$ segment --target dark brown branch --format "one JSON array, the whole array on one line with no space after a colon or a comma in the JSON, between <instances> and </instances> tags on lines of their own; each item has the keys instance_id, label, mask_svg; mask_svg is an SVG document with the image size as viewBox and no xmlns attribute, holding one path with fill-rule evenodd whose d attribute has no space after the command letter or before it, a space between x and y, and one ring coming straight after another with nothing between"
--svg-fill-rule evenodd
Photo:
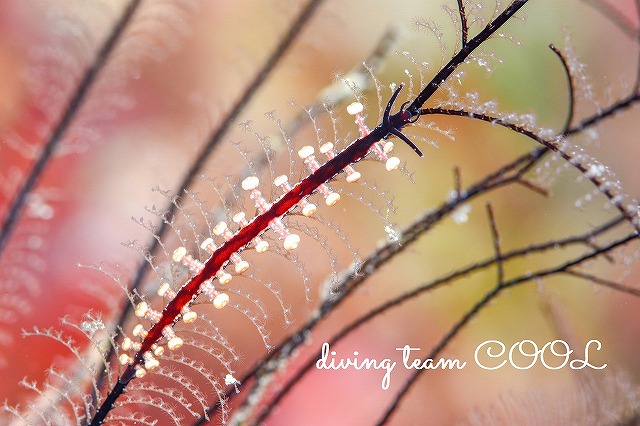
<instances>
[{"instance_id":1,"label":"dark brown branch","mask_svg":"<svg viewBox=\"0 0 640 426\"><path fill-rule=\"evenodd\" d=\"M500 237L491 203L487 203L486 207L493 239L493 246L495 257L494 255L497 271L497 286L500 287L503 285L505 276L504 271L504 260L501 252L500 243Z\"/></svg>"},{"instance_id":2,"label":"dark brown branch","mask_svg":"<svg viewBox=\"0 0 640 426\"><path fill-rule=\"evenodd\" d=\"M536 141L548 149L556 153L580 172L596 186L610 201L620 212L634 228L639 235L640 233L640 213L636 204L627 205L614 201L619 194L605 185L606 181L602 180L599 175L591 175L589 172L589 163L582 161L575 161L576 157L564 150L559 139L548 140L522 127L499 118L480 113L476 113L463 110L457 110L442 108L425 108L420 111L420 115L439 114L463 117L475 119L507 128ZM598 121L609 115L599 114L600 119ZM564 134L568 134L574 130L571 129ZM594 121L588 125L594 124Z\"/></svg>"},{"instance_id":3,"label":"dark brown branch","mask_svg":"<svg viewBox=\"0 0 640 426\"><path fill-rule=\"evenodd\" d=\"M515 0L479 33L465 44L425 87L411 104L406 109L412 112L417 112L431 97L444 81L454 72L456 68L466 60L471 54L478 47L487 40L521 8L526 4L528 0Z\"/></svg>"},{"instance_id":4,"label":"dark brown branch","mask_svg":"<svg viewBox=\"0 0 640 426\"><path fill-rule=\"evenodd\" d=\"M566 59L560 50L556 48L553 44L550 44L549 47L559 58L563 67L567 81L568 89L568 98L567 117L565 123L562 128L562 133L565 133L570 127L573 121L574 116L575 94L575 90L572 77L569 66Z\"/></svg>"},{"instance_id":5,"label":"dark brown branch","mask_svg":"<svg viewBox=\"0 0 640 426\"><path fill-rule=\"evenodd\" d=\"M457 0L460 19L462 43L462 47L466 47L468 40L468 25L465 10L464 4L464 0Z\"/></svg>"},{"instance_id":6,"label":"dark brown branch","mask_svg":"<svg viewBox=\"0 0 640 426\"><path fill-rule=\"evenodd\" d=\"M629 287L619 283L601 278L591 274L586 273L571 269L564 271L565 274L576 277L581 278L590 282L595 283L601 286L610 288L614 290L626 293L640 298L640 289L634 288ZM600 248L596 250L601 250Z\"/></svg>"}]
</instances>

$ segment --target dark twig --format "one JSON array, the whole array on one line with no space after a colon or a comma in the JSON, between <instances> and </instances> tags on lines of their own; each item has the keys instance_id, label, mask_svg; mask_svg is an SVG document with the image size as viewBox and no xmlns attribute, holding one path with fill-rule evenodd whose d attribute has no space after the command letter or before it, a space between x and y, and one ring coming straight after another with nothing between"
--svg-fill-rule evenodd
<instances>
[{"instance_id":1,"label":"dark twig","mask_svg":"<svg viewBox=\"0 0 640 426\"><path fill-rule=\"evenodd\" d=\"M556 48L554 44L550 44L549 47L559 58L563 67L567 81L568 89L568 98L567 117L565 123L562 128L562 133L565 133L570 127L573 121L574 115L574 102L575 91L572 76L566 59L560 50Z\"/></svg>"},{"instance_id":2,"label":"dark twig","mask_svg":"<svg viewBox=\"0 0 640 426\"><path fill-rule=\"evenodd\" d=\"M462 189L462 182L460 168L456 166L453 171L454 177L454 189L456 196L457 197L460 193Z\"/></svg>"},{"instance_id":3,"label":"dark twig","mask_svg":"<svg viewBox=\"0 0 640 426\"><path fill-rule=\"evenodd\" d=\"M634 204L628 205L615 201L619 193L606 185L599 175L591 175L589 172L590 163L583 161L576 161L575 157L564 149L559 139L548 140L522 127L499 118L480 113L475 113L462 110L455 110L443 108L425 108L420 111L421 115L436 114L440 114L471 118L483 121L500 126L505 127L536 141L548 149L556 153L580 172L596 186L610 201L636 230L640 234L640 220L638 216L638 206ZM601 114L599 121L609 115ZM565 134L573 133L573 129L569 129Z\"/></svg>"},{"instance_id":4,"label":"dark twig","mask_svg":"<svg viewBox=\"0 0 640 426\"><path fill-rule=\"evenodd\" d=\"M423 89L416 98L407 108L408 111L415 113L422 108L425 102L431 98L431 97L444 81L454 72L456 68L466 60L473 51L488 39L503 25L521 8L526 4L528 0L515 0L480 32L463 46Z\"/></svg>"},{"instance_id":5,"label":"dark twig","mask_svg":"<svg viewBox=\"0 0 640 426\"><path fill-rule=\"evenodd\" d=\"M619 283L601 278L594 275L586 273L572 269L563 271L565 274L581 278L587 281L622 292L638 297L640 297L640 289L634 288L629 287ZM601 250L600 247L593 251Z\"/></svg>"},{"instance_id":6,"label":"dark twig","mask_svg":"<svg viewBox=\"0 0 640 426\"><path fill-rule=\"evenodd\" d=\"M635 105L640 99L640 93L634 93L614 103L608 107L600 110L592 116L586 118L566 131L562 136L570 136L578 133L594 125L598 124L602 121Z\"/></svg>"},{"instance_id":7,"label":"dark twig","mask_svg":"<svg viewBox=\"0 0 640 426\"><path fill-rule=\"evenodd\" d=\"M464 4L464 0L457 0L460 19L462 43L462 47L466 47L468 40L468 25L465 10Z\"/></svg>"},{"instance_id":8,"label":"dark twig","mask_svg":"<svg viewBox=\"0 0 640 426\"><path fill-rule=\"evenodd\" d=\"M486 207L493 239L493 247L495 255L494 257L496 262L497 274L497 286L500 287L503 285L504 279L504 263L501 251L500 244L500 237L495 218L494 214L493 209L490 203L486 203Z\"/></svg>"}]
</instances>

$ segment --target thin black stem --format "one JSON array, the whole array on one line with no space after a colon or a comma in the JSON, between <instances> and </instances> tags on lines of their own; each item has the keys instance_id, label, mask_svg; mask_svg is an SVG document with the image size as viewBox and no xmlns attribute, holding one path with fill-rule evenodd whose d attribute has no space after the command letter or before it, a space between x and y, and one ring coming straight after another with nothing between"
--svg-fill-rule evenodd
<instances>
[{"instance_id":1,"label":"thin black stem","mask_svg":"<svg viewBox=\"0 0 640 426\"><path fill-rule=\"evenodd\" d=\"M632 295L636 297L640 297L640 290L632 287L629 287L619 283L601 278L595 275L582 272L574 270L565 270L564 273L571 276L581 278L589 282L597 284L601 286L610 288L614 290L618 291Z\"/></svg>"},{"instance_id":2,"label":"thin black stem","mask_svg":"<svg viewBox=\"0 0 640 426\"><path fill-rule=\"evenodd\" d=\"M575 92L574 87L572 76L566 59L560 50L556 48L553 44L548 45L552 51L557 55L560 60L564 70L567 79L568 91L568 105L567 109L568 111L567 116L562 132L566 132L570 127L573 121L574 115L574 96Z\"/></svg>"},{"instance_id":3,"label":"thin black stem","mask_svg":"<svg viewBox=\"0 0 640 426\"><path fill-rule=\"evenodd\" d=\"M558 138L551 140L545 139L522 127L499 118L480 113L475 113L463 110L457 110L442 108L425 108L420 110L419 114L423 115L432 114L440 114L463 117L480 120L507 128L530 138L541 144L548 149L555 152L572 166L580 172L597 187L621 213L635 229L640 236L640 221L638 217L638 206L634 204L625 204L614 201L619 194L614 190L603 184L604 182L599 175L592 176L589 172L589 168L591 164L586 161L575 161L576 157L572 154L564 150ZM564 133L566 135L574 133L578 127L582 129L597 122L622 108L610 109L609 111L598 114L598 119L591 122L584 122ZM639 98L636 96L628 98L633 100L627 106L631 105Z\"/></svg>"},{"instance_id":4,"label":"thin black stem","mask_svg":"<svg viewBox=\"0 0 640 426\"><path fill-rule=\"evenodd\" d=\"M11 205L8 209L0 230L0 256L1 256L16 226L31 193L35 188L51 157L69 129L76 115L81 108L89 91L103 69L108 59L140 4L141 0L131 0L124 10L121 16L108 37L98 52L92 64L86 71L75 92L70 100L51 135L39 155L21 188L17 192Z\"/></svg>"},{"instance_id":5,"label":"thin black stem","mask_svg":"<svg viewBox=\"0 0 640 426\"><path fill-rule=\"evenodd\" d=\"M460 19L462 44L462 48L466 46L468 41L468 24L464 4L464 0L457 0Z\"/></svg>"},{"instance_id":6,"label":"thin black stem","mask_svg":"<svg viewBox=\"0 0 640 426\"><path fill-rule=\"evenodd\" d=\"M526 4L528 0L516 0L499 15L457 52L451 59L436 75L425 87L407 109L412 112L418 111L440 86L455 70L460 65L472 54L472 52L487 40L521 8Z\"/></svg>"},{"instance_id":7,"label":"thin black stem","mask_svg":"<svg viewBox=\"0 0 640 426\"><path fill-rule=\"evenodd\" d=\"M597 113L583 120L565 132L564 132L563 136L570 136L580 132L594 125L598 124L605 119L633 106L640 100L640 93L633 93L617 102L604 109L599 110Z\"/></svg>"},{"instance_id":8,"label":"thin black stem","mask_svg":"<svg viewBox=\"0 0 640 426\"><path fill-rule=\"evenodd\" d=\"M422 360L421 365L428 359L435 359L438 355L455 336L485 307L503 290L503 286L495 286L462 317L445 335L427 356ZM421 375L418 373L425 370L414 370L414 371L399 390L395 393L393 398L382 416L376 423L376 425L383 425L388 421L398 408L400 403L409 390Z\"/></svg>"},{"instance_id":9,"label":"thin black stem","mask_svg":"<svg viewBox=\"0 0 640 426\"><path fill-rule=\"evenodd\" d=\"M502 255L502 251L500 247L500 236L494 214L493 209L490 203L487 203L486 207L493 239L493 245L495 256L497 272L497 280L498 286L502 286L504 279L505 275L504 270L504 259Z\"/></svg>"}]
</instances>

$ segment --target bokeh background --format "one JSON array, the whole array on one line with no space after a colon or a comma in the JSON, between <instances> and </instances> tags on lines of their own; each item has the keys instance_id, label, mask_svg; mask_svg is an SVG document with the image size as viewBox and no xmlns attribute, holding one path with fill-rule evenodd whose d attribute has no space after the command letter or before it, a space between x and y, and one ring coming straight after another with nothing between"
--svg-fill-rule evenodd
<instances>
[{"instance_id":1,"label":"bokeh background","mask_svg":"<svg viewBox=\"0 0 640 426\"><path fill-rule=\"evenodd\" d=\"M88 311L105 311L104 321L111 319L110 309L120 306L124 294L110 278L78 265L104 264L127 282L141 259L140 253L123 246L122 241L149 245L151 234L129 218L142 216L157 221L144 206L165 206L167 199L152 188L173 191L211 131L216 128L302 6L299 1L220 1L212 2L148 2L101 75L75 121L58 156L49 164L0 263L4 305L1 325L0 399L27 407L31 392L16 384L23 378L41 381L49 364L66 367L69 355L62 345L44 338L21 338L21 329L60 327L59 317L78 319ZM468 361L463 371L434 371L423 374L393 419L393 424L449 424L468 420L472 412L532 416L539 411L553 419L582 415L579 395L596 399L614 411L628 401L614 396L619 391L633 401L640 366L635 351L640 332L637 299L574 279L559 277L523 285L500 296L448 345L442 356ZM246 163L236 143L256 158L262 151L254 136L238 125L251 119L254 131L277 142L278 130L263 114L272 110L285 125L302 111L297 105L311 105L341 75L359 66L390 28L397 32L391 50L375 73L384 86L413 78L416 91L421 71L428 80L450 56L456 45L456 30L441 1L325 1L204 168L207 175L221 184L236 182ZM541 127L560 129L567 115L567 85L562 66L548 45L572 49L593 89L576 99L576 120L628 94L635 81L639 45L589 2L533 0L502 31L508 38L490 40L480 51L488 56L490 70L468 63L458 93L477 92L481 101L496 101L501 111L535 115ZM469 204L467 220L460 223L448 218L378 272L314 332L289 367L298 365L343 325L388 299L455 269L492 255L492 238L484 205L492 202L504 251L584 231L616 215L599 193L574 170L550 159L530 176L550 190L546 198L518 186L504 188ZM117 1L8 1L0 3L0 127L3 133L0 149L1 209L2 214L87 65L122 9ZM332 234L329 220L336 223L362 258L386 237L385 225L400 229L446 200L454 186L454 168L459 168L463 185L468 185L536 145L507 131L468 119L432 118L438 128L452 131L455 141L434 131L413 132L427 156L421 160L399 143L396 149L412 176L388 175L380 164L362 164L364 177L392 193L396 213L386 211L385 199L370 190L356 189L335 208L321 207L322 220L310 223L334 253L338 270L349 266L354 253ZM338 354L400 359L395 348L410 344L423 357L446 331L496 283L495 267L411 301L375 319L333 348ZM368 424L374 422L408 375L399 365L386 392L380 388L381 371L311 372L269 418L266 424ZM256 260L258 272L279 285L292 322L287 325L279 302L263 291L272 345L306 320L317 305L332 263L313 236L304 240L298 253L307 271L301 274L284 259ZM559 337L579 347L592 338L601 341L604 349L595 355L594 364L608 363L605 370L584 372L545 369L485 371L473 365L473 352L479 343L493 338L509 345L528 338L541 345ZM586 137L575 140L614 171L628 195L639 195L637 120L633 108L599 127L595 142ZM238 377L266 352L262 339L251 323L240 316L221 327L242 358L235 366ZM587 271L633 286L638 282L637 243L625 250L629 265L594 262ZM512 276L550 264L581 250L524 259L509 265L506 273ZM633 0L605 3L634 28L638 26ZM341 135L357 135L357 128L342 111L350 100L336 109ZM221 202L211 185L201 181L195 189L212 209ZM363 92L370 125L375 125L378 111L375 89ZM313 126L307 124L293 139L294 147L317 143ZM277 175L289 168L287 149L278 152L272 168ZM415 21L432 19L434 32L418 30ZM381 218L357 200L381 206ZM328 121L320 121L327 139L333 135ZM490 16L495 4L484 3L485 17ZM428 65L422 70L402 52ZM591 380L612 386L584 386Z\"/></svg>"}]
</instances>

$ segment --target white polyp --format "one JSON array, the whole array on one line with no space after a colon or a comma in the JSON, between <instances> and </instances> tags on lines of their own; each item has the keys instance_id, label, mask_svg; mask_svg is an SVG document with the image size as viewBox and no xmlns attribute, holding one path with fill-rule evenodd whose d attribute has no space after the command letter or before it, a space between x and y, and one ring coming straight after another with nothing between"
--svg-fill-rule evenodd
<instances>
[{"instance_id":1,"label":"white polyp","mask_svg":"<svg viewBox=\"0 0 640 426\"><path fill-rule=\"evenodd\" d=\"M147 333L142 324L138 324L133 328L132 333L135 336L139 336L143 337L146 336Z\"/></svg>"},{"instance_id":2,"label":"white polyp","mask_svg":"<svg viewBox=\"0 0 640 426\"><path fill-rule=\"evenodd\" d=\"M162 331L163 336L167 339L167 347L171 350L177 349L183 345L183 340L176 336L175 332L171 326L165 326Z\"/></svg>"},{"instance_id":3,"label":"white polyp","mask_svg":"<svg viewBox=\"0 0 640 426\"><path fill-rule=\"evenodd\" d=\"M126 354L121 354L119 357L119 362L121 365L125 365L129 364L132 360L130 356Z\"/></svg>"},{"instance_id":4,"label":"white polyp","mask_svg":"<svg viewBox=\"0 0 640 426\"><path fill-rule=\"evenodd\" d=\"M317 209L316 205L312 203L306 203L303 208L302 211L302 212L305 217L309 217L315 213Z\"/></svg>"},{"instance_id":5,"label":"white polyp","mask_svg":"<svg viewBox=\"0 0 640 426\"><path fill-rule=\"evenodd\" d=\"M294 234L289 234L284 240L284 248L287 250L291 250L296 249L300 242L300 238L298 235Z\"/></svg>"},{"instance_id":6,"label":"white polyp","mask_svg":"<svg viewBox=\"0 0 640 426\"><path fill-rule=\"evenodd\" d=\"M146 370L142 367L138 365L135 367L136 371L135 374L136 378L141 378L145 376L146 374Z\"/></svg>"},{"instance_id":7,"label":"white polyp","mask_svg":"<svg viewBox=\"0 0 640 426\"><path fill-rule=\"evenodd\" d=\"M184 247L178 247L178 248L174 250L172 257L173 261L176 262L181 262L181 261L187 253L187 249Z\"/></svg>"},{"instance_id":8,"label":"white polyp","mask_svg":"<svg viewBox=\"0 0 640 426\"><path fill-rule=\"evenodd\" d=\"M225 385L239 385L241 382L236 379L232 374L226 374L225 379Z\"/></svg>"},{"instance_id":9,"label":"white polyp","mask_svg":"<svg viewBox=\"0 0 640 426\"><path fill-rule=\"evenodd\" d=\"M328 142L320 146L319 150L321 153L326 155L331 158L333 157L333 149L334 145L330 142Z\"/></svg>"},{"instance_id":10,"label":"white polyp","mask_svg":"<svg viewBox=\"0 0 640 426\"><path fill-rule=\"evenodd\" d=\"M242 188L247 191L252 190L258 187L259 183L259 179L255 176L251 176L244 179L241 184Z\"/></svg>"},{"instance_id":11,"label":"white polyp","mask_svg":"<svg viewBox=\"0 0 640 426\"><path fill-rule=\"evenodd\" d=\"M351 172L353 173L348 173L346 178L347 182L352 183L356 182L357 181L361 178L361 173L360 173L356 171Z\"/></svg>"},{"instance_id":12,"label":"white polyp","mask_svg":"<svg viewBox=\"0 0 640 426\"><path fill-rule=\"evenodd\" d=\"M209 237L202 242L200 246L201 248L210 252L214 252L212 251L215 250L215 245L213 239Z\"/></svg>"},{"instance_id":13,"label":"white polyp","mask_svg":"<svg viewBox=\"0 0 640 426\"><path fill-rule=\"evenodd\" d=\"M315 151L313 147L311 146L303 146L298 152L298 154L301 159L305 159L314 154Z\"/></svg>"},{"instance_id":14,"label":"white polyp","mask_svg":"<svg viewBox=\"0 0 640 426\"><path fill-rule=\"evenodd\" d=\"M236 273L240 274L246 271L249 267L249 263L246 261L242 260L235 265L235 269Z\"/></svg>"},{"instance_id":15,"label":"white polyp","mask_svg":"<svg viewBox=\"0 0 640 426\"><path fill-rule=\"evenodd\" d=\"M215 291L215 287L213 283L213 279L212 278L205 281L201 284L200 289L201 293L205 295L210 298L214 298L213 297Z\"/></svg>"},{"instance_id":16,"label":"white polyp","mask_svg":"<svg viewBox=\"0 0 640 426\"><path fill-rule=\"evenodd\" d=\"M221 270L216 274L216 275L219 281L222 285L225 285L229 283L232 279L232 275L229 274Z\"/></svg>"},{"instance_id":17,"label":"white polyp","mask_svg":"<svg viewBox=\"0 0 640 426\"><path fill-rule=\"evenodd\" d=\"M219 293L213 300L213 304L216 309L221 309L225 307L229 302L230 299L227 293Z\"/></svg>"},{"instance_id":18,"label":"white polyp","mask_svg":"<svg viewBox=\"0 0 640 426\"><path fill-rule=\"evenodd\" d=\"M285 175L280 175L274 179L274 185L280 187L288 182L288 177Z\"/></svg>"},{"instance_id":19,"label":"white polyp","mask_svg":"<svg viewBox=\"0 0 640 426\"><path fill-rule=\"evenodd\" d=\"M398 157L391 157L386 161L385 166L387 170L387 171L391 171L397 169L400 163L400 161Z\"/></svg>"},{"instance_id":20,"label":"white polyp","mask_svg":"<svg viewBox=\"0 0 640 426\"><path fill-rule=\"evenodd\" d=\"M129 337L125 337L120 347L122 350L127 351L131 349L132 345L132 341Z\"/></svg>"},{"instance_id":21,"label":"white polyp","mask_svg":"<svg viewBox=\"0 0 640 426\"><path fill-rule=\"evenodd\" d=\"M586 176L589 178L599 177L603 175L606 171L606 167L604 165L600 164L591 164L586 172Z\"/></svg>"},{"instance_id":22,"label":"white polyp","mask_svg":"<svg viewBox=\"0 0 640 426\"><path fill-rule=\"evenodd\" d=\"M144 365L145 369L150 370L157 368L160 364L158 360L154 358L152 353L150 352L145 352L143 356L144 358Z\"/></svg>"},{"instance_id":23,"label":"white polyp","mask_svg":"<svg viewBox=\"0 0 640 426\"><path fill-rule=\"evenodd\" d=\"M164 297L166 296L170 298L173 298L176 294L172 291L169 283L163 283L159 288L157 292L157 293L160 297Z\"/></svg>"},{"instance_id":24,"label":"white polyp","mask_svg":"<svg viewBox=\"0 0 640 426\"><path fill-rule=\"evenodd\" d=\"M243 224L244 226L245 214L244 212L243 212L237 212L232 218L233 222L239 224Z\"/></svg>"},{"instance_id":25,"label":"white polyp","mask_svg":"<svg viewBox=\"0 0 640 426\"><path fill-rule=\"evenodd\" d=\"M135 313L140 318L144 317L151 321L155 323L159 322L162 316L161 313L150 308L146 302L142 302L137 305Z\"/></svg>"},{"instance_id":26,"label":"white polyp","mask_svg":"<svg viewBox=\"0 0 640 426\"><path fill-rule=\"evenodd\" d=\"M384 147L382 143L380 142L376 142L370 147L369 151L374 153L379 160L385 162L389 159L388 155L384 152Z\"/></svg>"},{"instance_id":27,"label":"white polyp","mask_svg":"<svg viewBox=\"0 0 640 426\"><path fill-rule=\"evenodd\" d=\"M281 218L275 218L269 222L269 224L272 230L282 239L286 238L289 234L288 230L286 228L280 219Z\"/></svg>"},{"instance_id":28,"label":"white polyp","mask_svg":"<svg viewBox=\"0 0 640 426\"><path fill-rule=\"evenodd\" d=\"M256 252L261 253L263 253L267 251L269 247L269 243L267 241L261 240L256 243L255 248Z\"/></svg>"},{"instance_id":29,"label":"white polyp","mask_svg":"<svg viewBox=\"0 0 640 426\"><path fill-rule=\"evenodd\" d=\"M232 253L230 257L231 261L235 266L236 273L241 273L245 271L249 268L249 263L245 261L243 261L241 257L236 253Z\"/></svg>"},{"instance_id":30,"label":"white polyp","mask_svg":"<svg viewBox=\"0 0 640 426\"><path fill-rule=\"evenodd\" d=\"M223 234L227 229L227 225L226 222L222 221L221 221L214 227L212 231L214 234L215 235L219 236Z\"/></svg>"},{"instance_id":31,"label":"white polyp","mask_svg":"<svg viewBox=\"0 0 640 426\"><path fill-rule=\"evenodd\" d=\"M160 297L164 297L167 291L168 290L170 289L170 285L167 283L163 283L159 288L157 292L157 293Z\"/></svg>"},{"instance_id":32,"label":"white polyp","mask_svg":"<svg viewBox=\"0 0 640 426\"><path fill-rule=\"evenodd\" d=\"M197 313L193 311L188 311L182 315L182 320L186 323L188 324L194 322L197 318Z\"/></svg>"},{"instance_id":33,"label":"white polyp","mask_svg":"<svg viewBox=\"0 0 640 426\"><path fill-rule=\"evenodd\" d=\"M161 357L164 353L164 347L162 346L156 345L155 348L153 348L154 355L159 357L160 355Z\"/></svg>"},{"instance_id":34,"label":"white polyp","mask_svg":"<svg viewBox=\"0 0 640 426\"><path fill-rule=\"evenodd\" d=\"M138 304L135 309L135 315L140 318L142 318L145 316L149 309L149 307L147 303L143 301Z\"/></svg>"},{"instance_id":35,"label":"white polyp","mask_svg":"<svg viewBox=\"0 0 640 426\"><path fill-rule=\"evenodd\" d=\"M193 259L193 257L189 255L185 255L181 260L182 264L190 269L190 271L196 274L200 272L204 267L203 263L195 259Z\"/></svg>"},{"instance_id":36,"label":"white polyp","mask_svg":"<svg viewBox=\"0 0 640 426\"><path fill-rule=\"evenodd\" d=\"M145 369L151 370L157 368L160 364L158 360L156 359L150 359L145 361Z\"/></svg>"},{"instance_id":37,"label":"white polyp","mask_svg":"<svg viewBox=\"0 0 640 426\"><path fill-rule=\"evenodd\" d=\"M328 197L331 192L332 192L327 185L323 183L319 186L318 186L317 190L321 193L324 198Z\"/></svg>"},{"instance_id":38,"label":"white polyp","mask_svg":"<svg viewBox=\"0 0 640 426\"><path fill-rule=\"evenodd\" d=\"M328 206L332 206L336 204L340 199L340 194L339 194L335 192L332 192L328 194L328 195L325 199L325 201Z\"/></svg>"},{"instance_id":39,"label":"white polyp","mask_svg":"<svg viewBox=\"0 0 640 426\"><path fill-rule=\"evenodd\" d=\"M394 148L394 143L390 141L388 141L384 144L383 149L383 151L386 153L390 153Z\"/></svg>"},{"instance_id":40,"label":"white polyp","mask_svg":"<svg viewBox=\"0 0 640 426\"><path fill-rule=\"evenodd\" d=\"M355 115L361 113L364 109L364 105L359 102L354 102L347 106L347 111L349 115Z\"/></svg>"},{"instance_id":41,"label":"white polyp","mask_svg":"<svg viewBox=\"0 0 640 426\"><path fill-rule=\"evenodd\" d=\"M178 337L173 337L168 341L167 346L170 350L175 350L181 347L183 344L184 343L182 339Z\"/></svg>"}]
</instances>

